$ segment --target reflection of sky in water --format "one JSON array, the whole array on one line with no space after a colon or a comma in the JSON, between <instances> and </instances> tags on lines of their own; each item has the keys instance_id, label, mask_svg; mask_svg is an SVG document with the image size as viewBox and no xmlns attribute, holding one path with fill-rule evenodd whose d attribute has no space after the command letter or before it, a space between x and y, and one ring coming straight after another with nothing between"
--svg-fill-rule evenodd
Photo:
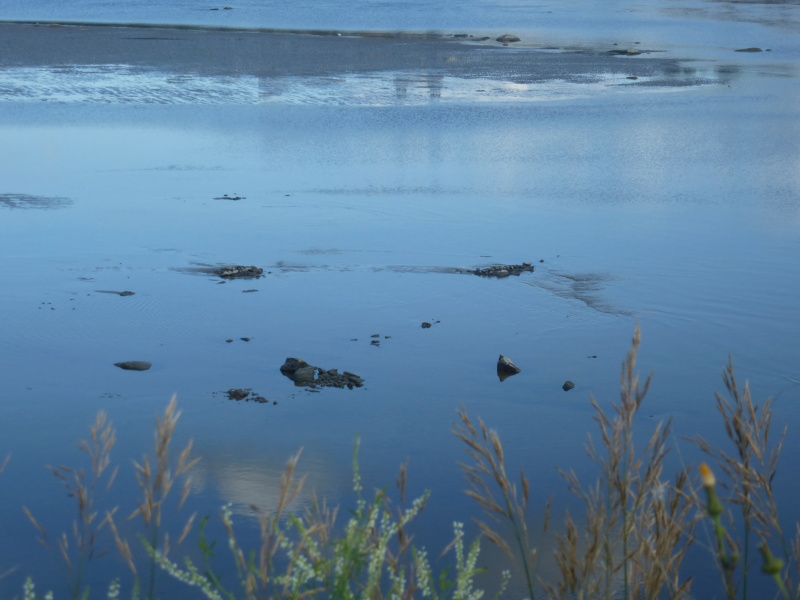
<instances>
[{"instance_id":1,"label":"reflection of sky in water","mask_svg":"<svg viewBox=\"0 0 800 600\"><path fill-rule=\"evenodd\" d=\"M217 77L150 72L121 65L88 65L68 68L16 68L0 72L0 100L57 103L76 102L130 104L253 104L274 102L294 104L319 104L380 106L397 104L413 105L431 102L501 102L550 100L596 96L602 94L638 91L670 90L682 81L653 88L646 85L654 78L644 77L629 78L619 74L574 74L568 79L554 79L532 83L521 83L499 79L450 77L435 73L396 73L344 74L338 77L284 77L269 79L251 76ZM716 83L718 74L711 72L705 77L692 70L686 84Z\"/></svg>"}]
</instances>

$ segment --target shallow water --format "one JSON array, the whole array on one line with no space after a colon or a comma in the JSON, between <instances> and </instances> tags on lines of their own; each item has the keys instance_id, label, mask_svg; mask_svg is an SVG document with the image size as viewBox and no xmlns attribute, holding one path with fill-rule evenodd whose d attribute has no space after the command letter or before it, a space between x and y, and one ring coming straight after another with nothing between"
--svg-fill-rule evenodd
<instances>
[{"instance_id":1,"label":"shallow water","mask_svg":"<svg viewBox=\"0 0 800 600\"><path fill-rule=\"evenodd\" d=\"M449 433L461 404L499 431L513 467L526 466L539 502L563 488L554 466L571 467L588 477L583 445L593 425L589 394L606 404L618 396L618 371L636 322L643 328L642 372L657 372L640 421L643 431L672 416L677 435L721 436L712 398L729 353L757 398L776 397L776 420L791 427L783 462L787 474L798 449L798 258L800 246L800 115L796 37L766 23L797 7L703 3L707 43L673 52L615 59L616 71L607 70L602 46L584 69L540 72L530 65L556 51L498 49L504 69L482 69L484 55L461 71L409 67L389 70L349 67L305 75L213 74L123 63L66 65L19 63L0 69L0 246L4 334L0 339L4 378L0 454L13 453L0 484L3 535L20 543L0 546L0 565L27 565L0 584L4 596L14 592L34 561L48 561L16 507L24 504L56 531L71 517L58 484L41 466L76 461L75 444L99 409L107 410L119 430L116 457L124 471L108 501L131 509L132 473L123 469L151 443L153 416L176 391L183 409L178 441L193 438L202 461L190 501L203 515L230 501L243 520L251 503L272 507L283 463L301 445L308 486L336 501L350 501L350 459L354 437L361 435L361 464L368 489L391 482L397 465L409 458L412 494L430 487L435 494L422 519L427 546L445 545L453 518L468 521L476 511L460 493L462 449ZM365 388L314 393L296 387L277 370L288 355L365 377ZM637 22L649 32L674 25L669 9L684 15L694 5L630 5L620 31ZM133 3L119 21L208 22L208 13ZM536 272L499 280L452 273L452 269L533 260ZM35 13L22 5L5 9L7 18L107 20L114 5L90 4L79 14ZM770 53L738 54L740 26L773 32L782 45ZM205 271L221 264L256 264L268 271L260 280L222 282ZM407 12L387 5L361 24L356 10L325 26L376 27ZM270 404L235 403L223 392L248 387L270 399ZM494 368L499 353L512 357L523 372L500 383ZM392 28L439 28L423 7ZM581 37L586 20L568 3L559 17ZM788 475L779 488L787 519L798 518ZM149 360L155 366L143 374L116 369L121 360ZM322 27L299 8L280 26ZM721 20L720 11L757 11L761 21ZM679 441L673 466L699 458L691 447ZM60 585L60 572L36 574L43 587ZM498 17L511 19L521 7L508 3ZM560 387L567 378L577 386L566 394Z\"/></svg>"}]
</instances>

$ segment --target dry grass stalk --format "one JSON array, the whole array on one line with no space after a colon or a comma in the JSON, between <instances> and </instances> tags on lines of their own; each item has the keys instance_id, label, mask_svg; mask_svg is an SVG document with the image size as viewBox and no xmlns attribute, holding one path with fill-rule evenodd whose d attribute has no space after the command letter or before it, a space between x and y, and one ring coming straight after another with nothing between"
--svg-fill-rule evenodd
<instances>
[{"instance_id":1,"label":"dry grass stalk","mask_svg":"<svg viewBox=\"0 0 800 600\"><path fill-rule=\"evenodd\" d=\"M64 532L55 540L55 546L51 543L46 530L35 518L27 507L23 507L25 514L40 534L39 541L46 547L60 556L67 569L70 583L70 594L74 600L82 595L86 570L91 560L105 554L105 550L96 551L97 536L107 523L107 519L99 520L99 514L95 507L99 486L107 493L114 481L117 473L116 467L109 472L110 464L110 454L116 440L115 431L105 412L99 411L91 428L89 440L79 440L78 449L90 458L90 470L76 469L65 466L47 467L67 490L68 496L75 499L78 517L73 521L71 536Z\"/></svg>"},{"instance_id":2,"label":"dry grass stalk","mask_svg":"<svg viewBox=\"0 0 800 600\"><path fill-rule=\"evenodd\" d=\"M170 449L175 429L181 413L177 408L177 397L173 395L163 415L156 418L156 427L154 439L154 462L144 454L141 464L134 462L137 482L142 495L137 503L137 508L128 516L129 520L140 516L147 532L146 542L153 551L159 551L165 558L169 552L169 534L165 534L159 539L164 506L177 481L182 480L182 490L177 505L177 511L182 508L190 492L191 480L189 472L201 459L191 457L192 440L190 440L180 453L173 468ZM113 527L118 550L135 573L133 562L129 560L130 548L127 542L119 536L117 528ZM156 563L153 557L150 563L149 584L147 598L154 599ZM195 518L195 514L191 514L179 540L182 541Z\"/></svg>"},{"instance_id":3,"label":"dry grass stalk","mask_svg":"<svg viewBox=\"0 0 800 600\"><path fill-rule=\"evenodd\" d=\"M296 480L295 473L302 449L289 459L281 479L277 506L270 512L252 504L251 509L256 513L260 536L260 546L257 553L258 560L254 565L250 563L239 543L228 514L223 516L223 521L239 574L242 579L246 600L268 599L278 594L277 584L274 580L274 565L275 559L285 539L285 532L280 526L281 520L286 516L288 508L301 492L306 476ZM305 530L304 535L295 547L293 555L285 571L290 576L296 560L303 554L306 539L314 535L329 536L329 530L324 530L323 523L316 523ZM288 592L284 587L282 594Z\"/></svg>"},{"instance_id":4,"label":"dry grass stalk","mask_svg":"<svg viewBox=\"0 0 800 600\"><path fill-rule=\"evenodd\" d=\"M692 510L686 473L679 473L673 484L662 481L663 462L668 451L670 422L658 424L642 452L637 452L634 442L634 420L650 385L652 374L641 384L635 367L642 334L637 326L621 372L621 394L619 404L613 404L610 416L592 397L596 421L600 430L601 446L597 447L590 435L587 447L588 456L600 469L599 479L590 487L584 489L574 471L562 471L569 490L584 501L586 512L583 536L569 514L566 519L566 532L557 537L556 561L559 568L559 580L554 584L544 584L548 594L554 598L639 598L651 600L664 594L671 598L684 598L689 596L690 580L681 580L680 565L692 540Z\"/></svg>"},{"instance_id":5,"label":"dry grass stalk","mask_svg":"<svg viewBox=\"0 0 800 600\"><path fill-rule=\"evenodd\" d=\"M11 456L9 453L0 465L0 475L2 475L10 460ZM6 577L15 571L17 567L12 567L0 572L0 580Z\"/></svg>"},{"instance_id":6,"label":"dry grass stalk","mask_svg":"<svg viewBox=\"0 0 800 600\"><path fill-rule=\"evenodd\" d=\"M716 407L722 418L726 434L733 445L733 454L711 446L703 437L697 436L691 440L705 453L713 458L728 481L723 486L730 494L722 499L740 507L744 538L740 544L731 536L727 536L734 553L743 553L742 584L743 597L747 598L748 586L748 571L753 534L759 539L759 543L767 549L770 541L777 543L786 561L793 557L797 565L800 558L800 546L794 551L784 535L778 515L777 505L773 489L773 479L777 470L777 464L787 429L783 429L775 442L771 442L772 402L768 398L761 408L753 401L747 381L741 389L736 380L733 364L731 358L723 371L723 380L729 397L716 393ZM800 591L784 571L784 582L794 598ZM733 521L733 515L729 513L729 519Z\"/></svg>"},{"instance_id":7,"label":"dry grass stalk","mask_svg":"<svg viewBox=\"0 0 800 600\"><path fill-rule=\"evenodd\" d=\"M523 470L520 471L521 494L506 472L504 450L496 432L487 428L483 420L479 419L477 427L472 423L463 407L457 413L461 421L454 429L454 435L467 445L467 452L473 460L472 464L459 463L470 487L464 492L475 501L489 518L496 522L505 521L512 531L514 550L521 559L527 587L531 600L535 599L535 588L533 575L536 553L531 543L527 525L527 506L530 499L530 485ZM500 532L485 521L476 520L482 534L510 557L514 556L511 546Z\"/></svg>"}]
</instances>

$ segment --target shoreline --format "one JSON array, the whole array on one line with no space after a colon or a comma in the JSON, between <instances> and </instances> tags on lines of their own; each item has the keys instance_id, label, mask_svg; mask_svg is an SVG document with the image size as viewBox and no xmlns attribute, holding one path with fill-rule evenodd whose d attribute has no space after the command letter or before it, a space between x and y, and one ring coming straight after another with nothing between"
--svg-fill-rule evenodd
<instances>
[{"instance_id":1,"label":"shoreline","mask_svg":"<svg viewBox=\"0 0 800 600\"><path fill-rule=\"evenodd\" d=\"M485 41L504 45L488 36L464 33L460 30L447 31L443 30L420 31L402 30L378 30L315 29L225 26L198 24L185 24L130 22L70 21L64 20L47 21L27 20L0 20L0 26L15 25L45 27L118 28L221 32L238 33L286 34L339 37L355 37L377 39L423 40L444 40L462 42L474 41L486 37Z\"/></svg>"}]
</instances>

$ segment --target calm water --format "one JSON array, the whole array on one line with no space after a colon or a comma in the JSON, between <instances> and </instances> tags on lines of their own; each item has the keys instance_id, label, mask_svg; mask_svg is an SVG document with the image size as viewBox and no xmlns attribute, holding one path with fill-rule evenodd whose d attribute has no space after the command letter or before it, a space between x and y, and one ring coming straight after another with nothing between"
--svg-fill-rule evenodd
<instances>
[{"instance_id":1,"label":"calm water","mask_svg":"<svg viewBox=\"0 0 800 600\"><path fill-rule=\"evenodd\" d=\"M351 451L356 434L362 438L361 464L368 489L392 482L397 465L409 458L411 493L434 490L421 522L429 548L445 545L453 519L468 521L474 514L456 464L465 455L449 431L461 404L500 432L513 469L525 465L540 504L555 491L569 503L555 465L590 475L582 446L593 424L589 394L605 404L618 398L618 371L636 322L644 330L640 369L657 373L640 422L644 436L658 420L673 417L676 435L722 436L712 399L729 353L757 398L776 397L776 421L790 428L777 485L788 523L799 518L790 474L800 450L800 320L798 315L800 236L800 90L795 6L718 3L535 4L475 2L465 5L241 3L232 11L210 11L194 3L13 2L0 10L2 19L140 22L299 28L504 31L520 32L525 49L498 49L501 68L444 68L343 68L320 74L184 73L123 63L0 65L0 239L3 401L0 405L0 456L13 455L0 483L1 527L0 568L22 565L0 585L3 597L16 593L24 576L33 571L43 586L63 591L62 574L38 543L19 506L26 505L54 532L71 519L69 500L43 465L77 464L76 443L100 408L107 411L119 431L115 457L123 471L107 501L131 511L134 486L129 463L149 447L154 416L176 392L183 412L177 441L193 440L201 461L190 502L203 515L230 501L246 523L249 503L273 507L282 466L302 446L301 472L310 474L302 504L314 488L333 502L350 502ZM277 370L287 356L362 375L365 388L312 393L296 387ZM449 273L448 268L535 261L536 273L499 281ZM532 67L563 51L538 51L544 45L590 49L598 59L576 70L573 61L541 74ZM221 283L201 267L232 263L262 265L269 273L261 280ZM662 52L617 60L641 62L613 69L599 56L616 41ZM271 404L234 403L223 395L230 388L253 388ZM494 365L500 352L515 360L523 372L500 383ZM672 466L697 461L697 452L678 439ZM124 360L151 360L154 368L141 374L112 366ZM108 557L94 574L98 583L124 567ZM771 53L734 53L749 45L772 49ZM241 201L214 200L224 194L245 196ZM567 378L577 386L566 394L560 387ZM127 298L103 292L133 290Z\"/></svg>"}]
</instances>

